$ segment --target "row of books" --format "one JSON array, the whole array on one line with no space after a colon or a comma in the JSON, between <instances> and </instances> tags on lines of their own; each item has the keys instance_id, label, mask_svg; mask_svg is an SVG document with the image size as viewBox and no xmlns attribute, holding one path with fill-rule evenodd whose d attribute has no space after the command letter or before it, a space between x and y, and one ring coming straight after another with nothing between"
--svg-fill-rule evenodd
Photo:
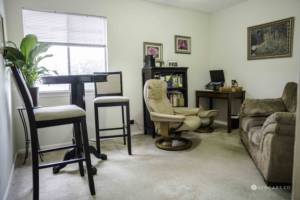
<instances>
[{"instance_id":1,"label":"row of books","mask_svg":"<svg viewBox=\"0 0 300 200\"><path fill-rule=\"evenodd\" d=\"M171 91L173 92L169 92L168 95L170 101L173 107L180 107L184 106L185 102L184 96L182 92L176 91Z\"/></svg>"},{"instance_id":2,"label":"row of books","mask_svg":"<svg viewBox=\"0 0 300 200\"><path fill-rule=\"evenodd\" d=\"M177 75L170 75L160 76L159 78L162 80L167 82L168 86L168 88L178 88L183 87L183 79L181 75L175 74Z\"/></svg>"}]
</instances>

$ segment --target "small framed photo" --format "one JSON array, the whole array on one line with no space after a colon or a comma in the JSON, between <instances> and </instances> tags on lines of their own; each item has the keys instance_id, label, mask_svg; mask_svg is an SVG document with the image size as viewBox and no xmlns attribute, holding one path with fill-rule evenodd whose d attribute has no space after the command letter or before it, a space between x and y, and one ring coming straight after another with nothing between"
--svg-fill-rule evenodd
<instances>
[{"instance_id":1,"label":"small framed photo","mask_svg":"<svg viewBox=\"0 0 300 200\"><path fill-rule=\"evenodd\" d=\"M168 67L178 67L178 63L175 61L168 61Z\"/></svg>"},{"instance_id":2,"label":"small framed photo","mask_svg":"<svg viewBox=\"0 0 300 200\"><path fill-rule=\"evenodd\" d=\"M152 55L155 59L155 61L163 61L163 44L159 43L145 42L144 43L144 58L147 55Z\"/></svg>"},{"instance_id":3,"label":"small framed photo","mask_svg":"<svg viewBox=\"0 0 300 200\"><path fill-rule=\"evenodd\" d=\"M191 37L187 36L183 36L175 35L175 53L186 54L191 54Z\"/></svg>"}]
</instances>

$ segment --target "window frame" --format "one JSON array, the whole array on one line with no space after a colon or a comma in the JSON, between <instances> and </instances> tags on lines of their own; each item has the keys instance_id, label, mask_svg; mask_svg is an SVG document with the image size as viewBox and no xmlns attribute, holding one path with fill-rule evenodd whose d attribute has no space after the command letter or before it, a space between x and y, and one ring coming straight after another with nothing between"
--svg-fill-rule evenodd
<instances>
[{"instance_id":1,"label":"window frame","mask_svg":"<svg viewBox=\"0 0 300 200\"><path fill-rule=\"evenodd\" d=\"M63 43L45 42L39 42L42 43L50 45L61 46L68 48L67 49L67 64L68 70L67 68L68 74L69 75L71 75L71 58L70 47L82 47L99 48L103 48L104 50L104 57L105 61L104 65L105 65L103 73L108 71L108 66L107 62L108 57L107 52L108 50L107 45L93 45L79 44ZM70 92L70 84L68 84L68 89L64 90L56 90L40 91L41 94L45 94L52 93L56 94L58 96L63 96L62 93ZM94 91L94 89L93 87L89 89L86 89L86 91Z\"/></svg>"},{"instance_id":2,"label":"window frame","mask_svg":"<svg viewBox=\"0 0 300 200\"><path fill-rule=\"evenodd\" d=\"M106 20L106 30L105 28L106 34L106 45L92 44L69 43L57 42L38 42L54 46L52 45L59 46L63 46L67 48L67 57L68 71L68 75L71 75L71 64L70 47L83 47L100 48L104 48L105 69L104 73L108 71L108 39L107 34L108 28L107 17L103 16L75 13L65 12L61 12L45 10L37 10L26 8L22 8L22 10L27 10L31 11L44 12L59 14L73 15L87 17L95 17L102 18ZM66 90L57 90L41 91L38 93L42 94L42 98L44 96L48 96L48 94L52 94L55 96L65 96L65 95L70 93L70 84L68 84L68 89ZM86 89L86 92L90 92L94 91L94 89ZM22 26L23 30L23 35L25 35L24 30L24 25ZM22 23L24 19L22 15Z\"/></svg>"}]
</instances>

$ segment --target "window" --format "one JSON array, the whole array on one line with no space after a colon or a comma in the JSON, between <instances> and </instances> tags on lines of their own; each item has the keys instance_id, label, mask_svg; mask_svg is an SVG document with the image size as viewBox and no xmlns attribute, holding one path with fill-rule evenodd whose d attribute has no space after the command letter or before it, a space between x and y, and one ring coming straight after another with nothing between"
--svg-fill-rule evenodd
<instances>
[{"instance_id":1,"label":"window","mask_svg":"<svg viewBox=\"0 0 300 200\"><path fill-rule=\"evenodd\" d=\"M78 74L90 74L96 72L103 72L107 70L107 21L105 17L79 15L50 12L43 12L23 9L23 23L24 35L31 34L37 35L39 41L50 44L51 46L46 54L53 54L53 57L47 58L42 61L40 65L45 67L49 70L55 70L59 75ZM39 84L40 90L43 91L52 91L69 90L69 85L47 85ZM93 88L91 83L87 88Z\"/></svg>"}]
</instances>

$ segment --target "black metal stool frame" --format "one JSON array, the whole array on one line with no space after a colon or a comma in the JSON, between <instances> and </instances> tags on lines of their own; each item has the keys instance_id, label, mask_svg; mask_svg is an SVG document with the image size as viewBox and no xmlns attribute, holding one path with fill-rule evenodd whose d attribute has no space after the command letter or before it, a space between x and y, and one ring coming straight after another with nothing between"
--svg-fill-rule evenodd
<instances>
[{"instance_id":1,"label":"black metal stool frame","mask_svg":"<svg viewBox=\"0 0 300 200\"><path fill-rule=\"evenodd\" d=\"M23 125L25 141L25 153L23 163L24 166L25 164L29 154L29 145L31 142L31 140L29 138L28 129L25 117L23 111L26 110L24 107L18 107L17 110L21 119L22 125ZM39 153L40 159L43 163L43 153ZM38 143L38 147L40 151L40 147Z\"/></svg>"},{"instance_id":2,"label":"black metal stool frame","mask_svg":"<svg viewBox=\"0 0 300 200\"><path fill-rule=\"evenodd\" d=\"M98 103L94 103L95 119L96 144L97 152L101 154L100 141L101 139L123 137L123 142L125 146L126 144L126 138L127 136L127 141L128 155L132 155L131 143L131 139L130 118L130 110L129 101L127 102L112 102ZM99 108L102 107L117 107L115 106L119 106L121 107L122 117L122 127L106 128L102 128L102 130L99 126ZM116 74L120 76L120 92L118 93L114 93L98 94L97 86L97 82L95 80L95 97L112 96L123 96L122 71L118 71L116 72L104 72L102 73L96 72L93 74L102 74L107 75L107 76ZM123 130L123 134L116 135L112 135L100 136L100 132L103 131L120 130L122 129ZM126 109L126 124L125 126L124 111L124 106ZM127 134L125 130L125 129L127 129Z\"/></svg>"},{"instance_id":3,"label":"black metal stool frame","mask_svg":"<svg viewBox=\"0 0 300 200\"><path fill-rule=\"evenodd\" d=\"M38 121L35 120L34 109L29 94L27 86L21 73L19 69L15 67L11 67L13 74L22 97L26 108L27 114L29 120L29 124L31 137L32 168L33 182L33 200L39 200L39 170L64 164L78 163L79 167L80 175L84 177L83 161L87 162L86 163L89 185L91 195L95 195L95 190L93 177L92 172L92 168L90 156L88 140L86 122L86 117L76 117L56 120ZM57 148L46 149L44 150L39 150L38 135L38 129L43 128L57 126L67 124L73 124L76 128L77 126L79 131L75 131L75 144L70 145ZM44 164L40 165L38 157L39 153L44 153L61 150L68 149L70 148L76 148L77 158L69 160L59 162ZM84 150L85 157L82 156L83 148Z\"/></svg>"}]
</instances>

